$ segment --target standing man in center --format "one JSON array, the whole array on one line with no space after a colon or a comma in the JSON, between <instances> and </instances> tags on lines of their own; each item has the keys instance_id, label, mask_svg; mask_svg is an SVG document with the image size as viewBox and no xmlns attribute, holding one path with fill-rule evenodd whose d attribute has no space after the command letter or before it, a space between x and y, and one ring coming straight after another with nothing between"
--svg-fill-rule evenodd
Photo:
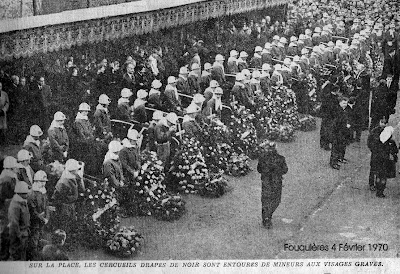
<instances>
[{"instance_id":1,"label":"standing man in center","mask_svg":"<svg viewBox=\"0 0 400 274\"><path fill-rule=\"evenodd\" d=\"M282 189L282 176L288 172L288 168L284 157L277 152L275 143L269 141L265 141L260 145L261 153L257 167L257 171L261 173L262 187L261 199L262 207L262 223L264 227L268 229L272 228L272 215L279 205L281 201Z\"/></svg>"}]
</instances>

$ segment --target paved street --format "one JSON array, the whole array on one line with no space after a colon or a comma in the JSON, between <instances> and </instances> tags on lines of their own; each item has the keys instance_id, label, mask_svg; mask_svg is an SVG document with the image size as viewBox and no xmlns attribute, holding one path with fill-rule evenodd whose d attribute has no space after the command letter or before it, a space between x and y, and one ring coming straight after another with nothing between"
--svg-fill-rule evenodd
<instances>
[{"instance_id":1,"label":"paved street","mask_svg":"<svg viewBox=\"0 0 400 274\"><path fill-rule=\"evenodd\" d=\"M145 242L140 254L133 258L138 260L195 259L270 259L321 258L396 257L399 249L399 237L400 187L397 179L388 180L385 199L376 198L368 189L369 160L370 154L366 146L367 132L363 132L361 143L353 143L347 148L346 157L349 161L340 171L332 170L328 164L330 153L319 149L319 131L311 132L298 132L296 141L291 143L281 143L277 145L279 152L285 156L290 170L285 176L282 202L275 213L273 223L273 229L269 231L261 227L260 212L261 203L260 198L261 189L260 176L256 171L257 160L250 163L254 171L244 177L229 177L233 190L220 198L212 199L191 195L185 197L187 212L180 220L173 222L159 221L152 217L143 217L124 219L122 225L135 225L145 238ZM70 254L71 259L117 259L99 250L90 250L80 249ZM329 246L329 251L284 251L284 244L307 245L313 244ZM343 248L345 244L352 245L356 244L365 245L364 251L347 251ZM400 119L398 115L393 115L389 124L395 125ZM371 246L375 244L387 244L388 251L378 249L387 246ZM8 147L5 152L18 151L18 147ZM336 243L336 251L331 248Z\"/></svg>"},{"instance_id":2,"label":"paved street","mask_svg":"<svg viewBox=\"0 0 400 274\"><path fill-rule=\"evenodd\" d=\"M339 171L331 169L328 164L330 153L319 149L319 130L311 132L298 132L296 141L291 143L278 143L278 149L286 158L290 172L284 176L283 201L275 213L272 230L263 229L260 221L260 197L261 187L259 174L255 171L257 162L252 160L253 171L245 177L236 178L230 177L230 184L234 187L233 191L217 199L208 199L192 195L186 197L187 205L187 213L179 220L171 223L158 221L151 217L132 218L123 220L123 224L134 224L146 239L140 254L134 258L139 260L194 259L275 259L357 257L396 257L399 245L398 234L400 188L396 179L389 180L385 199L378 199L368 188L369 160L370 155L366 146L367 130L363 133L361 143L353 143L348 147L346 157L350 161ZM116 259L100 251L80 250L71 255L73 259ZM329 251L284 251L284 244L307 245L313 244L329 246ZM364 245L364 251L343 251L345 243ZM387 244L388 251L373 251L386 246L371 246L374 244ZM397 121L398 117L392 117L391 123ZM337 247L336 251L330 249L335 243Z\"/></svg>"}]
</instances>

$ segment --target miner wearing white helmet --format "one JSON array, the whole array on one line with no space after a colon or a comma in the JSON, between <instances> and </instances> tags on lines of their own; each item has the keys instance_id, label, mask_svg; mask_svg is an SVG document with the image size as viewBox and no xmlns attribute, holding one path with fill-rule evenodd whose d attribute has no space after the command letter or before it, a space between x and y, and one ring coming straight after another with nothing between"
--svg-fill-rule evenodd
<instances>
[{"instance_id":1,"label":"miner wearing white helmet","mask_svg":"<svg viewBox=\"0 0 400 274\"><path fill-rule=\"evenodd\" d=\"M149 126L147 130L147 142L149 150L152 151L156 152L157 150L156 144L155 141L155 128L156 126L163 117L163 112L158 110L157 110L153 112L152 119L149 124Z\"/></svg>"},{"instance_id":2,"label":"miner wearing white helmet","mask_svg":"<svg viewBox=\"0 0 400 274\"><path fill-rule=\"evenodd\" d=\"M23 149L18 152L17 156L17 160L20 165L18 174L18 178L20 181L24 181L30 186L32 186L33 180L34 172L30 165L30 162L32 157L29 151Z\"/></svg>"},{"instance_id":3,"label":"miner wearing white helmet","mask_svg":"<svg viewBox=\"0 0 400 274\"><path fill-rule=\"evenodd\" d=\"M244 69L248 69L247 59L248 55L245 51L241 51L238 59L238 67L239 71L242 71Z\"/></svg>"},{"instance_id":4,"label":"miner wearing white helmet","mask_svg":"<svg viewBox=\"0 0 400 274\"><path fill-rule=\"evenodd\" d=\"M222 105L222 100L223 91L221 87L217 87L214 91L213 97L209 100L208 100L206 105L203 111L204 115L208 117L219 117L217 118L221 119Z\"/></svg>"},{"instance_id":5,"label":"miner wearing white helmet","mask_svg":"<svg viewBox=\"0 0 400 274\"><path fill-rule=\"evenodd\" d=\"M108 108L109 105L111 101L109 97L105 94L101 94L98 101L99 103L96 108L96 110L94 114L94 122L93 122L95 129L95 137L104 140L108 140L112 138L111 123L110 114Z\"/></svg>"},{"instance_id":6,"label":"miner wearing white helmet","mask_svg":"<svg viewBox=\"0 0 400 274\"><path fill-rule=\"evenodd\" d=\"M56 185L52 198L53 203L55 206L57 215L56 213L54 217L55 222L59 228L65 230L69 234L72 230L75 225L76 221L76 209L75 205L78 199L79 195L79 191L84 191L82 183L82 179L79 175L79 171L83 168L83 164L74 159L68 159L65 164L65 169L62 174Z\"/></svg>"},{"instance_id":7,"label":"miner wearing white helmet","mask_svg":"<svg viewBox=\"0 0 400 274\"><path fill-rule=\"evenodd\" d=\"M191 67L191 71L189 72L188 81L189 85L189 89L191 93L191 95L201 92L199 82L201 74L201 68L199 64L197 63L192 63Z\"/></svg>"},{"instance_id":8,"label":"miner wearing white helmet","mask_svg":"<svg viewBox=\"0 0 400 274\"><path fill-rule=\"evenodd\" d=\"M123 88L121 91L121 96L118 101L117 106L117 113L118 113L117 117L121 120L126 121L130 121L131 119L131 106L130 108L131 103L130 99L133 94L131 90L126 88Z\"/></svg>"},{"instance_id":9,"label":"miner wearing white helmet","mask_svg":"<svg viewBox=\"0 0 400 274\"><path fill-rule=\"evenodd\" d=\"M250 87L253 93L257 95L261 93L261 81L260 83L261 74L259 70L254 70L252 73L252 79L250 81Z\"/></svg>"},{"instance_id":10,"label":"miner wearing white helmet","mask_svg":"<svg viewBox=\"0 0 400 274\"><path fill-rule=\"evenodd\" d=\"M256 46L254 56L251 58L250 63L250 67L253 68L261 69L262 65L262 55L263 48L259 46Z\"/></svg>"},{"instance_id":11,"label":"miner wearing white helmet","mask_svg":"<svg viewBox=\"0 0 400 274\"><path fill-rule=\"evenodd\" d=\"M133 181L139 174L141 168L140 157L140 149L142 142L143 136L135 129L132 128L128 130L127 137L122 142L123 147L119 153L119 157L122 169L124 176L127 180Z\"/></svg>"},{"instance_id":12,"label":"miner wearing white helmet","mask_svg":"<svg viewBox=\"0 0 400 274\"><path fill-rule=\"evenodd\" d=\"M240 102L238 103L247 107L247 108L251 108L252 107L252 103L250 98L248 88L244 85L245 77L242 73L238 73L236 76L236 80L234 85L232 89L232 94L234 97L235 101Z\"/></svg>"},{"instance_id":13,"label":"miner wearing white helmet","mask_svg":"<svg viewBox=\"0 0 400 274\"><path fill-rule=\"evenodd\" d=\"M155 140L157 148L157 154L160 160L163 161L164 167L169 167L169 163L171 154L171 142L177 130L177 124L178 116L174 113L169 113L166 117L161 119L155 127Z\"/></svg>"},{"instance_id":14,"label":"miner wearing white helmet","mask_svg":"<svg viewBox=\"0 0 400 274\"><path fill-rule=\"evenodd\" d=\"M204 92L204 97L205 99L204 104L206 104L208 100L210 100L212 97L216 88L220 86L218 82L215 80L211 80L210 83L209 88L208 86Z\"/></svg>"},{"instance_id":15,"label":"miner wearing white helmet","mask_svg":"<svg viewBox=\"0 0 400 274\"><path fill-rule=\"evenodd\" d=\"M69 149L69 140L67 132L64 126L64 123L67 117L61 112L57 112L54 114L54 118L48 130L48 135L50 143L50 147L52 152L52 156L53 160L57 160L63 163L67 157Z\"/></svg>"},{"instance_id":16,"label":"miner wearing white helmet","mask_svg":"<svg viewBox=\"0 0 400 274\"><path fill-rule=\"evenodd\" d=\"M124 179L122 168L119 157L119 153L123 147L121 143L116 140L114 140L109 143L108 147L108 151L105 156L103 163L103 175L108 181L110 185L118 189L124 185L125 177Z\"/></svg>"},{"instance_id":17,"label":"miner wearing white helmet","mask_svg":"<svg viewBox=\"0 0 400 274\"><path fill-rule=\"evenodd\" d=\"M262 57L262 62L263 64L267 63L271 63L272 61L272 46L269 42L265 43L264 48L261 55Z\"/></svg>"},{"instance_id":18,"label":"miner wearing white helmet","mask_svg":"<svg viewBox=\"0 0 400 274\"><path fill-rule=\"evenodd\" d=\"M212 65L209 63L205 63L204 66L204 70L203 70L201 75L199 84L200 86L201 91L204 92L205 90L209 85L211 80L212 80L211 73Z\"/></svg>"},{"instance_id":19,"label":"miner wearing white helmet","mask_svg":"<svg viewBox=\"0 0 400 274\"><path fill-rule=\"evenodd\" d=\"M212 78L214 79L220 84L224 83L226 79L225 78L224 62L225 58L220 54L217 54L215 58L215 62L213 64L211 71Z\"/></svg>"},{"instance_id":20,"label":"miner wearing white helmet","mask_svg":"<svg viewBox=\"0 0 400 274\"><path fill-rule=\"evenodd\" d=\"M239 72L238 66L238 59L239 53L235 50L231 50L230 55L227 62L227 73L230 74L235 74Z\"/></svg>"},{"instance_id":21,"label":"miner wearing white helmet","mask_svg":"<svg viewBox=\"0 0 400 274\"><path fill-rule=\"evenodd\" d=\"M81 103L79 106L77 115L76 115L74 123L74 128L76 136L78 142L82 142L85 143L90 142L94 140L94 132L93 127L90 121L89 122L88 114L91 110L89 105L86 103Z\"/></svg>"},{"instance_id":22,"label":"miner wearing white helmet","mask_svg":"<svg viewBox=\"0 0 400 274\"><path fill-rule=\"evenodd\" d=\"M30 129L30 133L26 138L23 145L23 149L24 149L30 152L32 156L31 161L31 166L34 171L36 171L43 168L43 164L42 145L40 139L40 138L43 134L43 132L39 126L37 125L33 125Z\"/></svg>"},{"instance_id":23,"label":"miner wearing white helmet","mask_svg":"<svg viewBox=\"0 0 400 274\"><path fill-rule=\"evenodd\" d=\"M147 116L147 112L145 108L145 104L147 103L147 96L148 94L146 90L142 89L139 89L137 93L137 98L134 103L132 107L133 111L133 119L138 122L143 124L147 122L148 121Z\"/></svg>"},{"instance_id":24,"label":"miner wearing white helmet","mask_svg":"<svg viewBox=\"0 0 400 274\"><path fill-rule=\"evenodd\" d=\"M0 226L0 234L4 237L4 230L8 223L7 220L7 210L10 200L14 194L14 188L18 179L18 174L20 166L15 158L11 156L6 156L3 161L3 169L0 175L0 187L1 185L0 200L4 201L4 205L0 209L0 214L1 219ZM8 252L8 250L0 250L4 252Z\"/></svg>"},{"instance_id":25,"label":"miner wearing white helmet","mask_svg":"<svg viewBox=\"0 0 400 274\"><path fill-rule=\"evenodd\" d=\"M165 97L164 104L165 109L169 111L175 112L179 112L182 110L181 107L181 101L177 88L177 81L175 77L173 76L169 76L167 80L168 85L166 87L164 93Z\"/></svg>"},{"instance_id":26,"label":"miner wearing white helmet","mask_svg":"<svg viewBox=\"0 0 400 274\"><path fill-rule=\"evenodd\" d=\"M157 109L163 109L163 104L161 98L161 93L160 89L162 86L162 84L160 80L156 79L152 81L151 88L149 92L148 99L149 106L153 107Z\"/></svg>"},{"instance_id":27,"label":"miner wearing white helmet","mask_svg":"<svg viewBox=\"0 0 400 274\"><path fill-rule=\"evenodd\" d=\"M200 107L196 104L192 103L186 109L186 114L183 119L182 128L184 131L185 135L195 137L197 137L201 129L201 128L196 119L197 114L201 111Z\"/></svg>"},{"instance_id":28,"label":"miner wearing white helmet","mask_svg":"<svg viewBox=\"0 0 400 274\"><path fill-rule=\"evenodd\" d=\"M14 190L15 194L12 198L6 210L8 209L8 238L10 244L9 249L9 259L13 261L27 261L27 251L29 234L30 222L30 215L29 210L27 204L27 196L30 191L29 186L25 182L21 181L17 181ZM2 238L2 246L3 242L7 238Z\"/></svg>"},{"instance_id":29,"label":"miner wearing white helmet","mask_svg":"<svg viewBox=\"0 0 400 274\"><path fill-rule=\"evenodd\" d=\"M48 180L47 175L43 170L38 170L34 175L32 187L31 191L28 193L27 200L28 207L30 210L30 237L32 246L30 248L31 251L26 259L31 260L38 260L39 256L39 242L44 232L44 226L48 223L50 215L48 211L56 209L48 205L48 199L47 195L46 184Z\"/></svg>"}]
</instances>

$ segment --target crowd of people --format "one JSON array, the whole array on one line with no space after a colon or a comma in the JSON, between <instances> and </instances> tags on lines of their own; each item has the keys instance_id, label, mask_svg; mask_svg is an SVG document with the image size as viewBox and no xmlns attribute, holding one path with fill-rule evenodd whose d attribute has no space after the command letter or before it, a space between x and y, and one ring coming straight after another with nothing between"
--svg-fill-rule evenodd
<instances>
[{"instance_id":1,"label":"crowd of people","mask_svg":"<svg viewBox=\"0 0 400 274\"><path fill-rule=\"evenodd\" d=\"M69 57L64 68L58 58L53 66L47 66L47 75L41 75L36 83L35 75L18 77L14 71L11 76L3 69L0 75L0 143L24 142L16 158L9 156L5 157L0 178L1 228L1 260L32 260L43 256L41 240L49 218L55 218L57 226L51 245L44 248L45 253L66 259L59 249L65 241L65 236L73 232L71 224L76 218L75 202L84 188L82 174L84 167L92 170L101 169L101 174L116 189L121 217L125 216L124 203L128 198L122 187L129 181L135 181L140 171L140 153L144 149L156 152L167 174L181 136L198 137L199 131L212 121L224 122L224 110L240 106L248 110L249 115L257 113L260 102L281 88L289 93L293 90L299 111L309 115L312 96L304 85L304 79L314 79L316 83L315 95L320 103L318 113L321 117L320 149L331 150L330 165L335 170L347 161L345 157L346 146L351 142L359 142L363 131L369 129L368 145L372 152L371 161L370 189L383 198L386 180L392 176L393 162L397 161L397 148L391 137L394 129L386 124L396 104L400 70L399 47L399 18L397 1L366 2L356 1L321 1L301 0L290 4L285 19L274 20L262 13L257 13L258 17L244 21L216 20L211 28L208 39L191 36L182 44L167 40L168 47L155 42L147 52L139 45L135 50L135 55L124 54L124 59L116 60L115 52L98 62L89 60L84 53L79 58ZM262 212L263 225L270 229L272 214L280 202L282 177L287 171L287 165L271 142L262 142L258 169L263 179ZM55 161L65 164L65 169L48 199L46 192L46 164ZM111 116L129 127L121 130L114 129ZM47 150L43 149L43 136L48 138ZM24 65L24 71L34 70L35 66ZM177 38L175 33L166 37ZM45 82L52 79L50 86Z\"/></svg>"}]
</instances>

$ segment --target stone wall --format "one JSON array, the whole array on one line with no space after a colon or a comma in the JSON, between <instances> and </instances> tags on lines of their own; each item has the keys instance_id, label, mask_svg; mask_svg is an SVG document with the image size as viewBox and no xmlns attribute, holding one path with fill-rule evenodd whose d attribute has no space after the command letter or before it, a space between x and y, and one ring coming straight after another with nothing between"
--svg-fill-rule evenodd
<instances>
[{"instance_id":1,"label":"stone wall","mask_svg":"<svg viewBox=\"0 0 400 274\"><path fill-rule=\"evenodd\" d=\"M68 10L82 9L86 8L110 5L123 3L128 2L139 1L137 0L0 0L0 20L23 17L56 13ZM36 8L34 13L34 4Z\"/></svg>"},{"instance_id":2,"label":"stone wall","mask_svg":"<svg viewBox=\"0 0 400 274\"><path fill-rule=\"evenodd\" d=\"M0 0L0 20L23 17L32 16L33 14L33 0Z\"/></svg>"}]
</instances>

